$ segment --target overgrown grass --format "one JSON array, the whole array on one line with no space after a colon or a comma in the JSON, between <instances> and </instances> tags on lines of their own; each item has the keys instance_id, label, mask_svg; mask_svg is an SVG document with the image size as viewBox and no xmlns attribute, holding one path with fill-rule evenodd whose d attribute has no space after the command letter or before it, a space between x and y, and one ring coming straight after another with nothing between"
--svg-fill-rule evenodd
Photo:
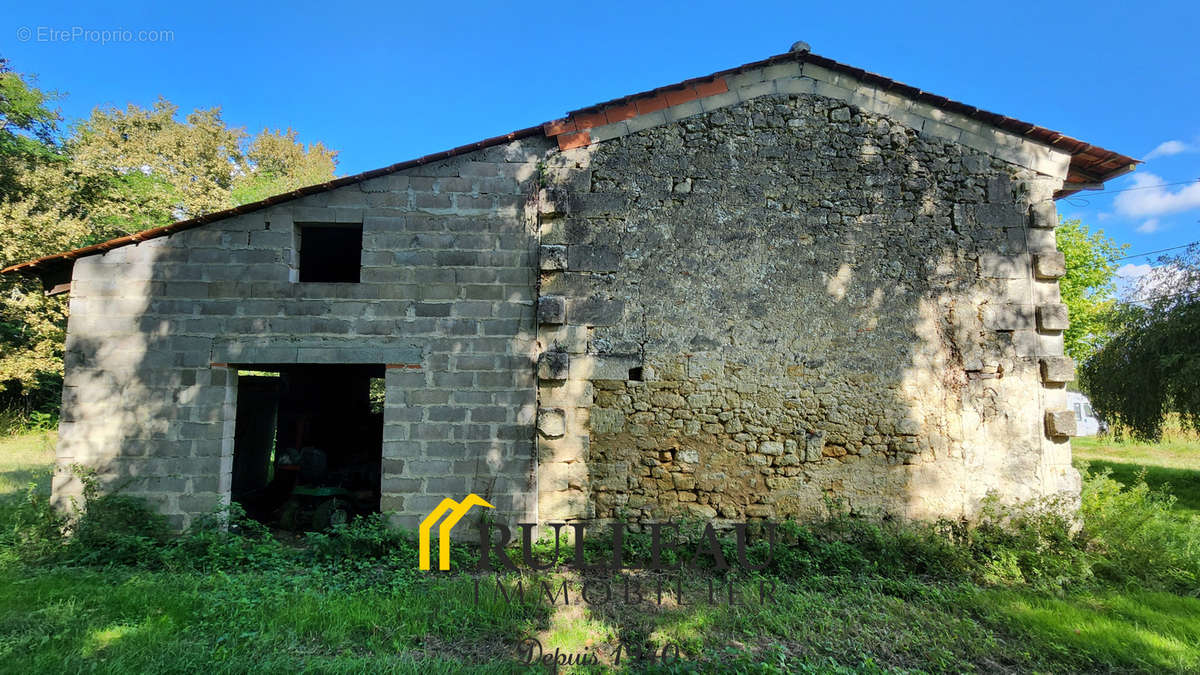
<instances>
[{"instance_id":1,"label":"overgrown grass","mask_svg":"<svg viewBox=\"0 0 1200 675\"><path fill-rule=\"evenodd\" d=\"M1083 529L1040 504L1016 510L995 506L982 525L879 523L842 516L808 526L781 524L774 563L758 575L727 577L700 569L683 575L693 585L732 583L740 602L679 601L669 592L658 602L577 604L582 577L570 571L546 578L570 584L572 605L550 604L533 594L513 603L486 592L476 596L472 576L419 573L412 537L386 529L378 518L310 537L300 548L273 536L259 525L235 518L228 531L215 521L179 537L168 536L136 501L89 495L89 512L68 529L43 507L45 486L34 475L49 461L47 436L27 435L0 445L0 476L29 471L0 486L9 507L0 513L0 672L154 672L204 670L219 672L528 672L519 660L521 638L536 637L547 651L597 654L603 666L576 670L790 672L1197 672L1200 664L1200 524L1168 496L1124 471L1089 475L1083 497ZM1146 448L1148 467L1189 472L1181 451L1163 450L1176 465L1153 464ZM645 556L646 535L630 534L625 541L629 557ZM455 565L472 563L476 553L456 544ZM650 656L677 653L685 660L672 664ZM764 602L757 596L762 582L774 585ZM602 555L600 536L590 554ZM751 557L761 561L761 542Z\"/></svg>"},{"instance_id":2,"label":"overgrown grass","mask_svg":"<svg viewBox=\"0 0 1200 675\"><path fill-rule=\"evenodd\" d=\"M1119 440L1109 437L1081 437L1072 440L1073 454L1077 462L1087 462L1094 469L1109 469L1113 478L1128 486L1135 484L1143 471L1146 484L1155 489L1167 488L1177 499L1176 506L1182 514L1200 515L1200 439L1191 435L1176 433L1168 434L1161 443L1148 443L1129 440Z\"/></svg>"}]
</instances>

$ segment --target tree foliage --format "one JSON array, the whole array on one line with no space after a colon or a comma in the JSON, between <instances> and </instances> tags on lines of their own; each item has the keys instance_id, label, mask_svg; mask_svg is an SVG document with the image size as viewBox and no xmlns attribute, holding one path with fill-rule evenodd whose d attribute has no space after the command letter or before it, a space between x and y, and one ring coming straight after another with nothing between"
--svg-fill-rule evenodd
<instances>
[{"instance_id":1,"label":"tree foliage","mask_svg":"<svg viewBox=\"0 0 1200 675\"><path fill-rule=\"evenodd\" d=\"M60 114L49 107L58 95L39 90L0 60L0 221L6 224L0 242L0 267L243 204L333 178L337 155L320 143L302 145L295 131L263 131L254 137L224 122L219 108L198 109L181 118L178 107L161 98L148 108L136 106L98 108L63 134ZM45 297L37 280L10 276L0 277L0 396L11 400L18 394L28 409L40 390L53 387L60 374L67 308L64 296Z\"/></svg>"},{"instance_id":2,"label":"tree foliage","mask_svg":"<svg viewBox=\"0 0 1200 675\"><path fill-rule=\"evenodd\" d=\"M56 157L58 149L60 113L50 107L58 95L54 92L46 92L33 86L26 77L11 70L7 60L0 58L0 199L11 198L21 186L17 177L37 161Z\"/></svg>"},{"instance_id":3,"label":"tree foliage","mask_svg":"<svg viewBox=\"0 0 1200 675\"><path fill-rule=\"evenodd\" d=\"M1154 274L1142 279L1134 293L1139 303L1123 305L1117 313L1117 332L1081 369L1081 383L1090 396L1093 407L1100 415L1129 429L1135 436L1152 439L1160 438L1166 413L1178 413L1184 426L1200 431L1200 328L1200 248L1194 245L1183 254L1161 258Z\"/></svg>"},{"instance_id":4,"label":"tree foliage","mask_svg":"<svg viewBox=\"0 0 1200 675\"><path fill-rule=\"evenodd\" d=\"M1066 353L1078 363L1086 362L1111 333L1111 319L1116 300L1115 273L1118 267L1116 259L1122 256L1128 245L1118 244L1099 230L1093 233L1080 220L1064 220L1056 231L1057 245L1066 259L1066 274L1059 282L1061 296L1069 311L1070 325L1064 333L1064 348Z\"/></svg>"}]
</instances>

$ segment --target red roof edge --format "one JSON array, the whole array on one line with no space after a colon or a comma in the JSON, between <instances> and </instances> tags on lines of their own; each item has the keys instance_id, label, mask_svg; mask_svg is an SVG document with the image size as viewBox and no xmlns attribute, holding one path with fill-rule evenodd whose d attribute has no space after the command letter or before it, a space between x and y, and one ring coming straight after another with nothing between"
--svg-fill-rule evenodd
<instances>
[{"instance_id":1,"label":"red roof edge","mask_svg":"<svg viewBox=\"0 0 1200 675\"><path fill-rule=\"evenodd\" d=\"M0 274L23 272L27 273L48 263L63 263L82 257L195 228L218 220L255 211L305 196L330 190L474 151L541 134L543 126L539 125L384 167L307 186L258 201L203 215L62 253L46 256L0 269Z\"/></svg>"}]
</instances>

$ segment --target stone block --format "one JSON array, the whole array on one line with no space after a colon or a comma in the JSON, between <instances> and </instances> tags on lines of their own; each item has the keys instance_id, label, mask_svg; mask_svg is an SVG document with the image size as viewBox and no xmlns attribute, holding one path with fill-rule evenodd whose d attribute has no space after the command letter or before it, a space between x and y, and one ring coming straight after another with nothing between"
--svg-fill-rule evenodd
<instances>
[{"instance_id":1,"label":"stone block","mask_svg":"<svg viewBox=\"0 0 1200 675\"><path fill-rule=\"evenodd\" d=\"M1054 410L1045 412L1045 426L1047 435L1053 438L1061 438L1073 436L1076 432L1076 420L1073 412L1069 410Z\"/></svg>"},{"instance_id":2,"label":"stone block","mask_svg":"<svg viewBox=\"0 0 1200 675\"><path fill-rule=\"evenodd\" d=\"M1057 251L1041 253L1034 255L1034 267L1035 275L1041 279L1057 279L1063 277L1066 271L1064 253Z\"/></svg>"},{"instance_id":3,"label":"stone block","mask_svg":"<svg viewBox=\"0 0 1200 675\"><path fill-rule=\"evenodd\" d=\"M1031 205L1029 225L1032 228L1045 228L1052 229L1058 226L1058 217L1055 204L1052 200L1048 200Z\"/></svg>"},{"instance_id":4,"label":"stone block","mask_svg":"<svg viewBox=\"0 0 1200 675\"><path fill-rule=\"evenodd\" d=\"M806 434L804 453L804 461L816 461L820 460L823 454L824 446L824 432Z\"/></svg>"},{"instance_id":5,"label":"stone block","mask_svg":"<svg viewBox=\"0 0 1200 675\"><path fill-rule=\"evenodd\" d=\"M980 264L981 276L985 278L1006 279L1019 279L1025 277L1025 256L1007 256L985 255L980 257Z\"/></svg>"},{"instance_id":6,"label":"stone block","mask_svg":"<svg viewBox=\"0 0 1200 675\"><path fill-rule=\"evenodd\" d=\"M566 429L565 411L560 408L539 408L537 415L537 427L539 432L544 436L548 438L558 438L564 436Z\"/></svg>"},{"instance_id":7,"label":"stone block","mask_svg":"<svg viewBox=\"0 0 1200 675\"><path fill-rule=\"evenodd\" d=\"M1063 356L1047 356L1041 358L1040 363L1042 379L1045 384L1061 384L1075 380L1075 363L1071 358Z\"/></svg>"},{"instance_id":8,"label":"stone block","mask_svg":"<svg viewBox=\"0 0 1200 675\"><path fill-rule=\"evenodd\" d=\"M1030 305L1007 304L1005 305L988 305L984 311L984 327L989 330L1003 331L1029 329L1033 328L1035 322L1034 307Z\"/></svg>"},{"instance_id":9,"label":"stone block","mask_svg":"<svg viewBox=\"0 0 1200 675\"><path fill-rule=\"evenodd\" d=\"M777 441L765 441L759 444L758 449L759 452L766 455L782 455L784 451L784 443Z\"/></svg>"},{"instance_id":10,"label":"stone block","mask_svg":"<svg viewBox=\"0 0 1200 675\"><path fill-rule=\"evenodd\" d=\"M548 271L558 271L567 269L568 257L567 247L562 245L541 245L539 253L539 265L541 270Z\"/></svg>"},{"instance_id":11,"label":"stone block","mask_svg":"<svg viewBox=\"0 0 1200 675\"><path fill-rule=\"evenodd\" d=\"M571 271L604 272L614 271L620 268L621 252L611 247L598 245L574 245L569 247L568 254L568 267Z\"/></svg>"},{"instance_id":12,"label":"stone block","mask_svg":"<svg viewBox=\"0 0 1200 675\"><path fill-rule=\"evenodd\" d=\"M543 296L538 298L537 311L538 322L544 324L562 324L566 322L567 309L566 300L563 296Z\"/></svg>"},{"instance_id":13,"label":"stone block","mask_svg":"<svg viewBox=\"0 0 1200 675\"><path fill-rule=\"evenodd\" d=\"M557 351L550 351L540 355L538 361L538 377L542 380L559 381L567 379L569 367L570 359L569 355L565 352Z\"/></svg>"},{"instance_id":14,"label":"stone block","mask_svg":"<svg viewBox=\"0 0 1200 675\"><path fill-rule=\"evenodd\" d=\"M1068 327L1069 323L1068 310L1066 304L1048 304L1037 307L1037 324L1040 331L1052 332L1063 331Z\"/></svg>"},{"instance_id":15,"label":"stone block","mask_svg":"<svg viewBox=\"0 0 1200 675\"><path fill-rule=\"evenodd\" d=\"M570 322L576 325L601 326L609 326L618 324L623 316L624 308L624 302L620 300L611 300L592 297L584 299L570 301L567 314Z\"/></svg>"}]
</instances>

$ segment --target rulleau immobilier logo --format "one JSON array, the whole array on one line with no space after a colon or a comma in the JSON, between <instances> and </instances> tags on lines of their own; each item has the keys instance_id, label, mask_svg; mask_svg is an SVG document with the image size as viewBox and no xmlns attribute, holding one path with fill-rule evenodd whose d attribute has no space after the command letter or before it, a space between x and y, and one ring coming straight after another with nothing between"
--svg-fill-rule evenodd
<instances>
[{"instance_id":1,"label":"rulleau immobilier logo","mask_svg":"<svg viewBox=\"0 0 1200 675\"><path fill-rule=\"evenodd\" d=\"M495 507L477 495L473 493L459 502L447 497L421 522L419 529L419 569L430 570L430 532L433 526L443 515L448 514L438 527L439 543L439 570L450 570L450 533L454 526L477 504L491 509Z\"/></svg>"}]
</instances>

